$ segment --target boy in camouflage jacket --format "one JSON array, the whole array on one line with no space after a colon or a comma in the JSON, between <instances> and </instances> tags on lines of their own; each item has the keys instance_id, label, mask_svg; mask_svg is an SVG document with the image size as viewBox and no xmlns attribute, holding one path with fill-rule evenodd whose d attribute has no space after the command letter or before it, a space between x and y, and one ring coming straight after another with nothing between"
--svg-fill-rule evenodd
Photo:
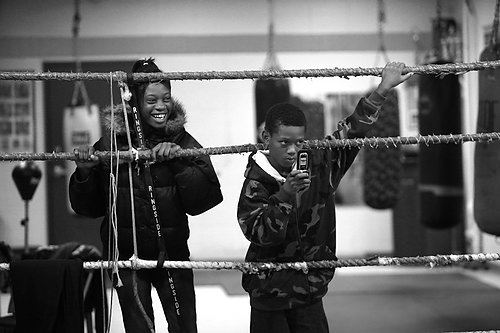
<instances>
[{"instance_id":1,"label":"boy in camouflage jacket","mask_svg":"<svg viewBox=\"0 0 500 333\"><path fill-rule=\"evenodd\" d=\"M246 261L257 262L295 262L325 260L336 260L336 235L334 197L340 180L352 163L358 152L359 148L343 149L325 149L309 151L309 171L296 170L295 163L297 153L305 139L306 121L303 112L292 104L282 103L274 106L268 111L262 136L268 145L268 152L257 152L250 155L239 200L237 216L239 224L246 238L251 242L246 257ZM327 293L327 287L334 274L334 269L312 269L307 272L298 270L263 271L258 274L243 274L242 287L249 293L251 308L250 333L265 332L328 332L328 324L321 299ZM339 123L339 129L333 135L337 138L363 137L377 118L387 92L411 76L411 74L402 75L403 63L388 63L382 73L382 79L376 90L368 97L360 100L353 114Z\"/></svg>"}]
</instances>

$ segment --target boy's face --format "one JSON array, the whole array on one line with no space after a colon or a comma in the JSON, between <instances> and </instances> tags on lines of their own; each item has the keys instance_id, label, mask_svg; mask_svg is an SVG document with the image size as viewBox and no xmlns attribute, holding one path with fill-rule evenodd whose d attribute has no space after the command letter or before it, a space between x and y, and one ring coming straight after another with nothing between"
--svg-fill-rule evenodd
<instances>
[{"instance_id":1,"label":"boy's face","mask_svg":"<svg viewBox=\"0 0 500 333\"><path fill-rule=\"evenodd\" d=\"M268 144L269 154L268 158L272 166L281 173L288 173L290 172L295 161L297 152L302 148L305 137L305 126L292 126L280 125L275 133L270 133L266 131L263 132L263 137Z\"/></svg>"}]
</instances>

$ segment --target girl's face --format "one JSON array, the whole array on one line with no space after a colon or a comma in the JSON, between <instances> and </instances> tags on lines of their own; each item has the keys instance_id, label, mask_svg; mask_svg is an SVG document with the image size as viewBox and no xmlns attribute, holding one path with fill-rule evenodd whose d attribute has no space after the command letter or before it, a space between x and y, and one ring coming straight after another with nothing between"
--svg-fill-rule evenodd
<instances>
[{"instance_id":1,"label":"girl's face","mask_svg":"<svg viewBox=\"0 0 500 333\"><path fill-rule=\"evenodd\" d=\"M172 110L172 102L170 89L160 82L149 83L144 92L144 96L142 102L141 114L143 121L155 128L164 128Z\"/></svg>"}]
</instances>

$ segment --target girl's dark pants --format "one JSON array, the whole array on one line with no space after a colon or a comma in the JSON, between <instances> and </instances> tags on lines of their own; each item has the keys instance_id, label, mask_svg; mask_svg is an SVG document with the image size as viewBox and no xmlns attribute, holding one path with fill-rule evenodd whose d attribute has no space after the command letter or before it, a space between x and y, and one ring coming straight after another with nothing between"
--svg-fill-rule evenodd
<instances>
[{"instance_id":1,"label":"girl's dark pants","mask_svg":"<svg viewBox=\"0 0 500 333\"><path fill-rule=\"evenodd\" d=\"M154 324L154 318L151 294L152 286L154 286L160 299L168 324L168 331L171 333L197 333L196 318L195 295L194 289L193 272L191 269L170 269L169 271L174 281L176 296L180 309L180 317L182 329L179 324L179 319L176 313L175 302L166 269L141 269L136 270L138 295L146 312ZM139 308L133 292L133 287L132 270L127 269L123 269L118 272L124 286L116 288L119 300L126 332L131 333L150 333L147 322Z\"/></svg>"}]
</instances>

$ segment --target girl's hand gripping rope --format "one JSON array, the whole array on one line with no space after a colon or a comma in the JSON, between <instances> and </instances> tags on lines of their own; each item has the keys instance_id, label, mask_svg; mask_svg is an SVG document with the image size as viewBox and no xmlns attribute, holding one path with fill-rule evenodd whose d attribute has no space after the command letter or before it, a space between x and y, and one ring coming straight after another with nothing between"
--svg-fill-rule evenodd
<instances>
[{"instance_id":1,"label":"girl's hand gripping rope","mask_svg":"<svg viewBox=\"0 0 500 333\"><path fill-rule=\"evenodd\" d=\"M76 158L75 161L77 167L76 171L77 180L82 181L88 178L91 169L100 163L99 159L94 153L94 148L91 146L81 146L73 150Z\"/></svg>"}]
</instances>

